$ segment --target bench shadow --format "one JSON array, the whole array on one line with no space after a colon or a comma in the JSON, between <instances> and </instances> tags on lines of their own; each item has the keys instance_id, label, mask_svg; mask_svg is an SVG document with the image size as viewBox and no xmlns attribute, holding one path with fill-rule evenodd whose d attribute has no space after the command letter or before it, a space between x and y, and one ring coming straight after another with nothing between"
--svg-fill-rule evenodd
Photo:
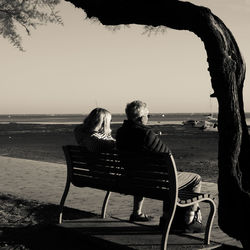
<instances>
[{"instance_id":1,"label":"bench shadow","mask_svg":"<svg viewBox=\"0 0 250 250\"><path fill-rule=\"evenodd\" d=\"M9 248L5 248L7 249L26 250L24 249L35 250L74 250L78 250L82 249L87 250L128 250L135 249L128 246L117 244L112 242L88 235L84 235L77 231L77 230L59 227L55 225L42 225L37 225L24 227L20 228L4 228L3 234L0 238L5 241L9 244L14 245L20 245L27 247L25 248L19 247ZM227 245L223 245L215 249L222 250L236 250L243 249L236 247ZM144 244L144 249L146 247Z\"/></svg>"},{"instance_id":2,"label":"bench shadow","mask_svg":"<svg viewBox=\"0 0 250 250\"><path fill-rule=\"evenodd\" d=\"M12 249L19 249L40 250L60 250L78 250L82 249L87 250L108 250L123 249L125 250L132 249L125 246L124 247L120 245L107 241L86 235L81 234L75 230L71 229L62 228L55 225L36 225L34 226L29 226L21 228L3 228L3 234L1 240L5 241L7 245L21 245L27 248L18 248L16 247Z\"/></svg>"},{"instance_id":3,"label":"bench shadow","mask_svg":"<svg viewBox=\"0 0 250 250\"><path fill-rule=\"evenodd\" d=\"M114 243L110 242L87 235L83 235L75 230L58 226L59 205L47 204L32 208L31 212L37 224L29 225L20 224L2 225L0 227L0 248L4 246L8 249L37 250L70 250L78 250L82 249L91 250L103 250L122 249L126 250L131 248L121 246ZM64 207L63 219L68 220L73 220L91 218L97 218L96 214L66 207Z\"/></svg>"},{"instance_id":4,"label":"bench shadow","mask_svg":"<svg viewBox=\"0 0 250 250\"><path fill-rule=\"evenodd\" d=\"M240 250L241 249L242 250L243 248L238 248L240 247L225 244L224 244L218 248L215 249L218 250Z\"/></svg>"},{"instance_id":5,"label":"bench shadow","mask_svg":"<svg viewBox=\"0 0 250 250\"><path fill-rule=\"evenodd\" d=\"M44 205L40 205L39 207L35 208L34 208L32 212L38 222L42 223L51 224L57 224L59 219L59 205L50 204L46 204ZM93 213L77 209L66 207L64 207L63 212L63 219L66 220L71 220L89 218L95 217L98 215Z\"/></svg>"},{"instance_id":6,"label":"bench shadow","mask_svg":"<svg viewBox=\"0 0 250 250\"><path fill-rule=\"evenodd\" d=\"M43 204L31 209L32 216L35 218L36 223L29 225L20 224L2 225L0 227L0 248L3 246L8 246L4 249L33 250L70 250L78 250L82 249L87 250L115 250L119 249L124 250L128 250L135 249L128 246L119 244L86 234L83 234L74 228L67 228L58 226L59 205ZM66 207L64 209L63 218L66 220L91 219L96 219L99 215L92 213L80 210ZM108 230L112 230L112 234L121 234L125 231L129 232L131 228L123 228L119 230L115 227ZM215 249L226 250L238 250L242 248L227 245L223 245ZM100 225L99 229L94 233L102 235L103 230L107 231L108 229ZM91 231L90 227L83 229ZM147 234L147 231L142 232L136 232ZM107 236L110 233L106 232ZM137 229L132 232L135 233Z\"/></svg>"}]
</instances>

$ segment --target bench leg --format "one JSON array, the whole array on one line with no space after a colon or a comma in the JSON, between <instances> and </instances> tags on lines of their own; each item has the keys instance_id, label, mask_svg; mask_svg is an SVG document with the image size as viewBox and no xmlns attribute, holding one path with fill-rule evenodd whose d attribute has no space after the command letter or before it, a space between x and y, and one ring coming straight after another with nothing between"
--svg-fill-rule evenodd
<instances>
[{"instance_id":1,"label":"bench leg","mask_svg":"<svg viewBox=\"0 0 250 250\"><path fill-rule=\"evenodd\" d=\"M66 198L69 191L70 185L70 181L68 178L65 186L65 189L60 202L59 213L59 224L63 223L62 222L63 209Z\"/></svg>"},{"instance_id":2,"label":"bench leg","mask_svg":"<svg viewBox=\"0 0 250 250\"><path fill-rule=\"evenodd\" d=\"M106 211L108 203L111 193L112 192L108 191L107 192L105 196L102 208L102 212L101 217L104 219L106 216Z\"/></svg>"},{"instance_id":3,"label":"bench leg","mask_svg":"<svg viewBox=\"0 0 250 250\"><path fill-rule=\"evenodd\" d=\"M205 233L204 244L210 244L211 228L212 230L213 221L215 216L216 210L216 205L215 203L212 199L210 200L204 201L208 203L209 203L210 207L210 211L207 221Z\"/></svg>"},{"instance_id":4,"label":"bench leg","mask_svg":"<svg viewBox=\"0 0 250 250\"><path fill-rule=\"evenodd\" d=\"M176 210L176 206L173 206L173 207L166 212L165 211L165 216L166 224L164 226L163 231L161 228L162 232L162 237L161 246L161 250L166 250L167 248L168 238L171 226L174 216Z\"/></svg>"}]
</instances>

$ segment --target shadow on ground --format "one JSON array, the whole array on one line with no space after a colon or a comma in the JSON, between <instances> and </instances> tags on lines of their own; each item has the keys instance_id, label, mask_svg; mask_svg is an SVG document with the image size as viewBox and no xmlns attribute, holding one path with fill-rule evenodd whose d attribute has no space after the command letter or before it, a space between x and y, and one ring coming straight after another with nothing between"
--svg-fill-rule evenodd
<instances>
[{"instance_id":1,"label":"shadow on ground","mask_svg":"<svg viewBox=\"0 0 250 250\"><path fill-rule=\"evenodd\" d=\"M25 250L29 249L36 250L73 250L78 250L82 249L91 250L100 250L131 249L126 247L121 248L116 244L99 239L84 235L84 236L74 230L62 228L54 225L38 225L34 226L29 226L22 228L5 228L3 231L2 240L5 245L2 245L4 249L13 250Z\"/></svg>"},{"instance_id":2,"label":"shadow on ground","mask_svg":"<svg viewBox=\"0 0 250 250\"><path fill-rule=\"evenodd\" d=\"M237 250L241 249L241 250L243 249L236 246L234 246L226 245L225 244L220 247L215 249L218 250Z\"/></svg>"},{"instance_id":3,"label":"shadow on ground","mask_svg":"<svg viewBox=\"0 0 250 250\"><path fill-rule=\"evenodd\" d=\"M26 215L26 222L28 217L30 218L30 225L25 225L23 221L19 224L15 223L5 225L1 224L0 229L0 249L9 250L57 250L57 249L64 250L77 250L82 249L91 250L104 249L102 250L123 249L131 249L126 247L121 247L116 244L85 235L84 236L75 230L59 227L58 224L59 206L50 204L48 205L40 205L30 208L29 215ZM65 220L79 219L96 217L98 215L91 213L79 210L65 207L63 216Z\"/></svg>"},{"instance_id":4,"label":"shadow on ground","mask_svg":"<svg viewBox=\"0 0 250 250\"><path fill-rule=\"evenodd\" d=\"M119 250L117 249L126 250L132 249L129 247L118 245L114 243L97 238L85 235L83 235L76 231L71 229L62 228L55 225L40 225L28 226L20 228L3 228L3 233L1 237L1 241L6 245L2 245L0 249L13 250L58 250L78 250L82 249L87 250ZM225 245L216 249L220 250L237 250L242 248L230 246Z\"/></svg>"},{"instance_id":5,"label":"shadow on ground","mask_svg":"<svg viewBox=\"0 0 250 250\"><path fill-rule=\"evenodd\" d=\"M84 235L74 229L58 227L59 206L51 204L42 204L35 201L27 201L10 196L0 195L0 250L49 250L78 250L82 249L87 250L115 250L119 249L124 250L132 249L129 247L120 245L94 237L88 235ZM64 209L63 218L66 220L72 220L95 217L98 215L91 213L71 208L65 207ZM240 248L225 245L216 249L225 250L236 250Z\"/></svg>"}]
</instances>

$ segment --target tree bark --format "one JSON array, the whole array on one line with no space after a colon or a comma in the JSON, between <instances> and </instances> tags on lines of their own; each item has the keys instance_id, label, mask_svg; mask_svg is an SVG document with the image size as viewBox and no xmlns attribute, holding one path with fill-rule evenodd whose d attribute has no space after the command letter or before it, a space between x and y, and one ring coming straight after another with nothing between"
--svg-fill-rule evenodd
<instances>
[{"instance_id":1,"label":"tree bark","mask_svg":"<svg viewBox=\"0 0 250 250\"><path fill-rule=\"evenodd\" d=\"M219 169L218 187L219 191L219 205L218 209L219 221L219 225L223 231L230 236L240 240L245 248L250 247L250 212L250 143L247 125L245 119L242 90L245 77L245 64L237 44L232 34L222 21L207 8L176 0L153 0L149 1L123 0L65 0L83 9L86 13L88 18L97 18L103 25L137 24L153 26L164 26L179 30L188 30L196 34L203 42L207 53L208 69L211 77L211 81L214 92L213 96L217 98L219 105L218 125L219 139L218 165Z\"/></svg>"}]
</instances>

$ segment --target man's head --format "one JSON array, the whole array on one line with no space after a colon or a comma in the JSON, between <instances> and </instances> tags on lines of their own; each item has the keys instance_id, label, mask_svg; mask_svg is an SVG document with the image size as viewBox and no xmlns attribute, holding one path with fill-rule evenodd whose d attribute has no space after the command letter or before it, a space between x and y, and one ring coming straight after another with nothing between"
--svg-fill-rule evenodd
<instances>
[{"instance_id":1,"label":"man's head","mask_svg":"<svg viewBox=\"0 0 250 250\"><path fill-rule=\"evenodd\" d=\"M136 100L132 102L127 104L125 111L127 116L127 119L130 120L138 122L143 124L146 125L148 121L148 117L149 111L147 107L147 104L141 101L137 100Z\"/></svg>"}]
</instances>

